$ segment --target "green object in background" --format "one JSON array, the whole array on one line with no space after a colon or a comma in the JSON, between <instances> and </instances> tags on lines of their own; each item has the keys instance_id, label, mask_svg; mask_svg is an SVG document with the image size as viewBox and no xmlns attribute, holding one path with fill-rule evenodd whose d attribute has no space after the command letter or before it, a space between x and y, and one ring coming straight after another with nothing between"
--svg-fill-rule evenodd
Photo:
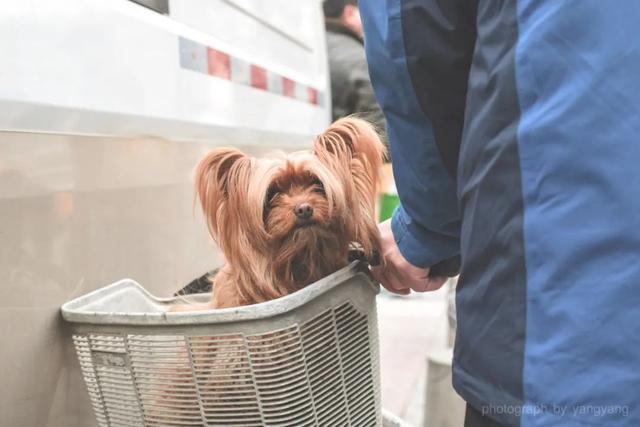
<instances>
[{"instance_id":1,"label":"green object in background","mask_svg":"<svg viewBox=\"0 0 640 427\"><path fill-rule=\"evenodd\" d=\"M400 204L400 200L398 195L389 193L383 193L380 198L379 222L382 222L391 217L396 207Z\"/></svg>"}]
</instances>

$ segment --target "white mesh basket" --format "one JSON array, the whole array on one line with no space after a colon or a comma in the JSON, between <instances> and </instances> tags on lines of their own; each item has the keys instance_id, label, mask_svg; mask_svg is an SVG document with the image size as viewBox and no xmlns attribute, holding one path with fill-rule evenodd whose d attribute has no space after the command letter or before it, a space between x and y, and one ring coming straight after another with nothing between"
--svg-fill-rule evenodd
<instances>
[{"instance_id":1,"label":"white mesh basket","mask_svg":"<svg viewBox=\"0 0 640 427\"><path fill-rule=\"evenodd\" d=\"M133 280L123 280L65 304L62 308L63 317L73 325L73 338L82 371L99 426L296 426L382 426L380 405L377 331L375 299L378 289L360 263L353 264L291 295L265 303L231 309L168 313L168 307L184 301L154 298Z\"/></svg>"}]
</instances>

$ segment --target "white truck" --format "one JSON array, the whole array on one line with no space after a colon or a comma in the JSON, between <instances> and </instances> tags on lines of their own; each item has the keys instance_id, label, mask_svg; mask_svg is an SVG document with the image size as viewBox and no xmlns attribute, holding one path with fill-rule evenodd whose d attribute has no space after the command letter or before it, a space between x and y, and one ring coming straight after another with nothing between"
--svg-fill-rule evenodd
<instances>
[{"instance_id":1,"label":"white truck","mask_svg":"<svg viewBox=\"0 0 640 427\"><path fill-rule=\"evenodd\" d=\"M66 301L124 277L135 278L156 295L168 295L220 263L220 257L193 202L191 172L198 159L214 145L234 145L256 155L274 149L305 149L330 120L330 99L321 0L0 0L0 339L0 427L86 427L96 424L59 307Z\"/></svg>"}]
</instances>

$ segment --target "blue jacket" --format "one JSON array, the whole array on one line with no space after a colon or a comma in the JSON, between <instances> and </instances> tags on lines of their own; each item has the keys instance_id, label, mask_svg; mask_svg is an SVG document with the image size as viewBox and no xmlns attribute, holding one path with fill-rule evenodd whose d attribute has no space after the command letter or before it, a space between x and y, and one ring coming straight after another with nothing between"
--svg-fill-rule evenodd
<instances>
[{"instance_id":1,"label":"blue jacket","mask_svg":"<svg viewBox=\"0 0 640 427\"><path fill-rule=\"evenodd\" d=\"M360 2L370 72L376 96L385 114L397 185L402 204L393 217L392 228L401 251L412 264L426 267L459 253L463 262L457 295L458 330L454 355L454 387L468 403L497 421L514 426L640 426L640 35L640 0L369 0Z\"/></svg>"}]
</instances>

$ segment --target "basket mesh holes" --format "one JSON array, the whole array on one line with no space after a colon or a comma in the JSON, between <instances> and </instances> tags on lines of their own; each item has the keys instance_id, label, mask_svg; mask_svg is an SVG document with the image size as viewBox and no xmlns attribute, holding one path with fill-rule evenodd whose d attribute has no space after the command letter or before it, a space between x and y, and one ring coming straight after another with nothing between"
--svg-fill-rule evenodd
<instances>
[{"instance_id":1,"label":"basket mesh holes","mask_svg":"<svg viewBox=\"0 0 640 427\"><path fill-rule=\"evenodd\" d=\"M262 334L205 336L155 335L75 335L74 339L81 367L99 426L231 426L258 427L263 425L286 427L315 426L376 426L378 419L376 387L369 332L369 319L350 304L346 303L338 307L321 313L305 323Z\"/></svg>"}]
</instances>

